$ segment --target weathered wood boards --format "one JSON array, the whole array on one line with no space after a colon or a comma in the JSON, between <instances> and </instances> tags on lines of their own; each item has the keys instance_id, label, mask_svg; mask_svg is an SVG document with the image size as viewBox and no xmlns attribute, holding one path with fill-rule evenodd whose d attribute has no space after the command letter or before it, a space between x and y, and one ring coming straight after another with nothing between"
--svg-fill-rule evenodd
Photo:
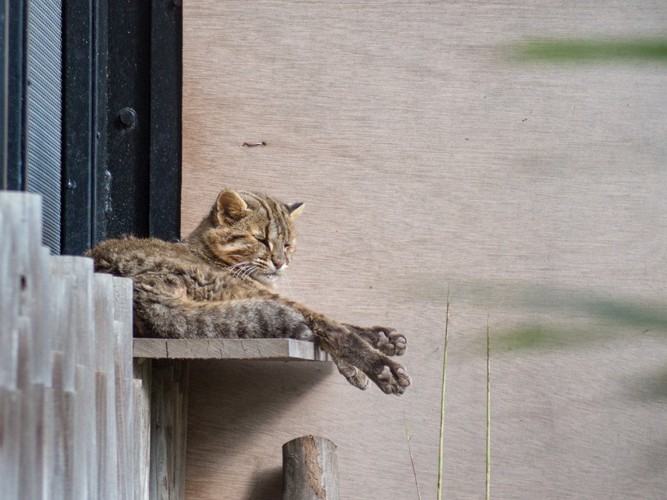
<instances>
[{"instance_id":1,"label":"weathered wood boards","mask_svg":"<svg viewBox=\"0 0 667 500\"><path fill-rule=\"evenodd\" d=\"M92 260L80 257L51 257L41 243L41 202L39 196L23 193L0 192L0 375L0 497L8 500L30 498L94 498L105 499L132 498L134 490L140 493L135 498L146 498L146 488L142 488L135 463L142 458L135 453L134 440L147 441L147 435L135 436L134 429L146 429L136 424L145 421L145 411L134 413L133 407L141 388L132 382L132 353L131 287L129 280L93 274Z\"/></svg>"},{"instance_id":2,"label":"weathered wood boards","mask_svg":"<svg viewBox=\"0 0 667 500\"><path fill-rule=\"evenodd\" d=\"M185 464L187 436L188 372L187 362L166 360L152 362L151 379L152 377L150 401L151 420L150 435L151 435L149 493L151 499L177 500L185 497Z\"/></svg>"}]
</instances>

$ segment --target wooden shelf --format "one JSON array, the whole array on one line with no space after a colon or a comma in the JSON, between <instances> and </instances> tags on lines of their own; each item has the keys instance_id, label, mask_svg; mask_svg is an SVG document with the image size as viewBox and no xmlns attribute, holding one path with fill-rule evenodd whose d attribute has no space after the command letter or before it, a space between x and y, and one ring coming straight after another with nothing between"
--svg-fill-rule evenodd
<instances>
[{"instance_id":1,"label":"wooden shelf","mask_svg":"<svg viewBox=\"0 0 667 500\"><path fill-rule=\"evenodd\" d=\"M329 355L311 342L307 341L290 339L174 339L134 338L133 343L133 358L162 359L243 359L274 360L299 360L326 361L330 360Z\"/></svg>"},{"instance_id":2,"label":"wooden shelf","mask_svg":"<svg viewBox=\"0 0 667 500\"><path fill-rule=\"evenodd\" d=\"M190 360L249 360L253 362L266 360L289 361L327 361L331 358L312 342L290 339L187 339L133 338L133 353L136 384L147 389L142 392L143 398L138 403L148 416L143 417L150 437L150 457L146 457L146 463L150 464L149 479L151 498L185 498L185 466L188 405Z\"/></svg>"}]
</instances>

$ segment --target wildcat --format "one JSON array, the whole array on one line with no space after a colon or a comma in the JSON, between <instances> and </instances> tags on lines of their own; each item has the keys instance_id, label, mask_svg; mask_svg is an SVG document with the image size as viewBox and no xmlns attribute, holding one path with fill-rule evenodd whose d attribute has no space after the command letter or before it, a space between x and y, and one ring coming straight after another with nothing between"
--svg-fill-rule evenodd
<instances>
[{"instance_id":1,"label":"wildcat","mask_svg":"<svg viewBox=\"0 0 667 500\"><path fill-rule=\"evenodd\" d=\"M411 383L405 368L387 356L404 354L407 344L406 338L391 328L377 327L366 328L339 323L275 293L274 285L290 264L296 248L295 241L294 220L302 213L304 205L300 203L288 205L266 195L225 189L218 196L210 212L183 242L172 243L152 238L148 239L129 238L105 240L86 254L94 259L95 270L133 279L135 332L139 336L171 338L243 338L282 337L315 341L331 355L339 370L352 385L365 390L369 377L384 393L401 395Z\"/></svg>"}]
</instances>

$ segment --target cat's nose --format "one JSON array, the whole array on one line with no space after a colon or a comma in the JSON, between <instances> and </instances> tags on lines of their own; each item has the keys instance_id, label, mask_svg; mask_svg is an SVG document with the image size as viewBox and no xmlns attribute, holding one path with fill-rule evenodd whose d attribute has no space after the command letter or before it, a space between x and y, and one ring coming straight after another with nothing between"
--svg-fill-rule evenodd
<instances>
[{"instance_id":1,"label":"cat's nose","mask_svg":"<svg viewBox=\"0 0 667 500\"><path fill-rule=\"evenodd\" d=\"M279 271L284 270L287 266L286 260L285 259L273 257L272 261L277 271Z\"/></svg>"}]
</instances>

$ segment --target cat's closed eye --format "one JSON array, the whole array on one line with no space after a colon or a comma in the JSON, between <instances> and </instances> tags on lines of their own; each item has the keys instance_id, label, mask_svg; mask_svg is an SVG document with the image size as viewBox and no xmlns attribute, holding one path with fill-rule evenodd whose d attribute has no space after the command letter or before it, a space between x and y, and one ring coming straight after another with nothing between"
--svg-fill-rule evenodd
<instances>
[{"instance_id":1,"label":"cat's closed eye","mask_svg":"<svg viewBox=\"0 0 667 500\"><path fill-rule=\"evenodd\" d=\"M268 240L266 236L258 233L252 236L259 242L266 245L267 243L268 245Z\"/></svg>"}]
</instances>

